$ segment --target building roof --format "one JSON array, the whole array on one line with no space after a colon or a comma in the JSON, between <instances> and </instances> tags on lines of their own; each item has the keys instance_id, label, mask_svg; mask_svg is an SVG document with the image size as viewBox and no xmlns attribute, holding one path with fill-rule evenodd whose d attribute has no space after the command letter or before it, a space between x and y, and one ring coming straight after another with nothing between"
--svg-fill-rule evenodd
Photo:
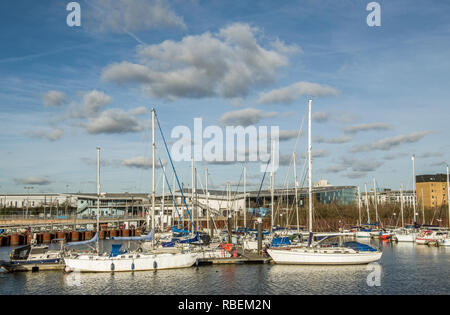
<instances>
[{"instance_id":1,"label":"building roof","mask_svg":"<svg viewBox=\"0 0 450 315\"><path fill-rule=\"evenodd\" d=\"M443 183L447 181L447 177L446 174L436 174L432 175L417 175L416 178L416 183L429 182L441 182Z\"/></svg>"}]
</instances>

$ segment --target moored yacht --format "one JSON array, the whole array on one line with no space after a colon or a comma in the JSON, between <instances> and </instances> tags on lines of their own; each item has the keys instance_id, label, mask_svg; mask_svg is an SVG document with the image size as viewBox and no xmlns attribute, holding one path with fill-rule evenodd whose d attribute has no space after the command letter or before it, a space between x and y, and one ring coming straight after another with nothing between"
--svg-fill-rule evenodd
<instances>
[{"instance_id":1,"label":"moored yacht","mask_svg":"<svg viewBox=\"0 0 450 315\"><path fill-rule=\"evenodd\" d=\"M75 271L80 272L140 271L165 269L184 268L193 266L197 258L197 255L181 249L177 251L169 251L156 249L154 233L155 229L155 196L156 190L155 177L155 153L156 149L155 138L155 111L153 108L152 113L152 153L153 157L152 170L152 227L150 236L152 241L151 250L147 251L138 250L131 253L120 251L120 244L113 244L111 253L99 254L99 242L97 237L96 252L79 255L75 255L66 259L65 260L67 272ZM99 226L100 184L100 148L97 148L97 231L99 231ZM147 228L149 225L150 219L147 213ZM194 231L197 237L198 233Z\"/></svg>"},{"instance_id":2,"label":"moored yacht","mask_svg":"<svg viewBox=\"0 0 450 315\"><path fill-rule=\"evenodd\" d=\"M308 244L301 246L285 246L266 250L276 264L299 264L322 265L343 265L366 264L377 261L381 258L382 252L367 245L354 242L339 244L335 246L328 246L323 243L327 238L322 239L318 242L314 243L314 238L312 230L313 226L312 203L313 199L312 192L312 169L311 146L311 120L312 122L311 105L312 101L309 99L308 108L309 106L308 146L309 182L308 192L309 206L309 233Z\"/></svg>"},{"instance_id":3,"label":"moored yacht","mask_svg":"<svg viewBox=\"0 0 450 315\"><path fill-rule=\"evenodd\" d=\"M62 244L60 250L51 250L48 245L43 245L29 244L31 245L22 246L14 249L10 254L10 261L0 261L0 266L7 270L8 272L29 271L52 270L64 269L63 254ZM62 242L64 240L58 240Z\"/></svg>"}]
</instances>

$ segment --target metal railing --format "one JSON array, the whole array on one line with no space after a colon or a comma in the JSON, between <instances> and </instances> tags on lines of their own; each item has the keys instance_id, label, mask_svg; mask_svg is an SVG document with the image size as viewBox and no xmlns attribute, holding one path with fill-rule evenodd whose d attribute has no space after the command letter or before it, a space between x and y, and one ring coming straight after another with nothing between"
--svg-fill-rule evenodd
<instances>
[{"instance_id":1,"label":"metal railing","mask_svg":"<svg viewBox=\"0 0 450 315\"><path fill-rule=\"evenodd\" d=\"M75 216L75 215L66 216L62 215L58 215L46 216L47 217L36 215L29 215L26 217L23 215L0 215L0 221L38 221L67 221L74 222L82 220L96 220L96 216L94 215ZM145 219L145 216L135 215L130 214L128 215L115 215L101 216L100 221L122 220Z\"/></svg>"}]
</instances>

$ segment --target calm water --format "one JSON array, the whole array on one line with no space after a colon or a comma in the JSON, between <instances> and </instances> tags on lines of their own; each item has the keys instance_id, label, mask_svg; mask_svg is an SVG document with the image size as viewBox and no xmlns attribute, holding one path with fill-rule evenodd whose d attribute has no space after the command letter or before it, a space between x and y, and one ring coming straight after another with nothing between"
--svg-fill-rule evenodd
<instances>
[{"instance_id":1,"label":"calm water","mask_svg":"<svg viewBox=\"0 0 450 315\"><path fill-rule=\"evenodd\" d=\"M433 248L411 244L383 244L383 256L380 262L382 268L381 286L368 287L366 280L371 270L366 270L367 266L305 266L261 265L241 265L201 266L197 268L151 272L104 274L82 274L76 279L73 274L67 275L60 271L9 274L0 272L0 294L167 294L179 294L183 295L196 294L204 295L217 294L256 294L260 295L295 294L450 294L450 248ZM7 259L10 248L0 248L0 259Z\"/></svg>"}]
</instances>

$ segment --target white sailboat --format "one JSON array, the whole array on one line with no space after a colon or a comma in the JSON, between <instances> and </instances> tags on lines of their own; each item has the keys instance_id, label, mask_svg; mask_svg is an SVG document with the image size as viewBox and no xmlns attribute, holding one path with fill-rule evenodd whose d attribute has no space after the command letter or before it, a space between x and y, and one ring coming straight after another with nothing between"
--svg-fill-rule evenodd
<instances>
[{"instance_id":1,"label":"white sailboat","mask_svg":"<svg viewBox=\"0 0 450 315\"><path fill-rule=\"evenodd\" d=\"M374 249L367 245L354 242L352 246L347 246L329 247L321 246L321 241L317 243L313 244L312 220L312 170L311 147L311 108L312 100L309 100L309 104L308 149L309 173L309 240L307 246L292 246L267 249L267 251L276 264L299 264L322 265L342 265L365 264L379 260L382 256L382 252Z\"/></svg>"},{"instance_id":2,"label":"white sailboat","mask_svg":"<svg viewBox=\"0 0 450 315\"><path fill-rule=\"evenodd\" d=\"M137 251L132 253L120 252L120 245L113 246L112 253L99 254L99 248L97 239L97 249L95 253L90 253L79 255L75 255L65 259L66 268L66 272L73 272L71 271L84 272L140 271L181 268L192 267L197 259L197 254L186 252L182 249L175 251L163 251L152 248L151 250L144 252ZM155 231L155 192L156 188L155 181L155 109L152 110L153 150L153 159L152 168L153 172L152 189L152 231ZM99 231L99 212L100 190L100 148L97 148L97 231ZM154 237L152 237L152 244L154 244ZM147 216L147 223L149 221Z\"/></svg>"},{"instance_id":3,"label":"white sailboat","mask_svg":"<svg viewBox=\"0 0 450 315\"><path fill-rule=\"evenodd\" d=\"M406 228L404 224L403 211L403 186L401 186L401 193L400 197L401 201L401 210L402 224L402 228L394 231L393 235L393 239L399 242L410 242L415 243L418 234L415 228L416 220L416 205L415 182L415 155L412 155L411 160L412 158L412 163L413 185L413 209L414 213L413 226Z\"/></svg>"},{"instance_id":4,"label":"white sailboat","mask_svg":"<svg viewBox=\"0 0 450 315\"><path fill-rule=\"evenodd\" d=\"M370 218L369 203L367 187L367 185L365 182L365 201L368 221L368 224L364 226L365 225L361 226L355 234L355 237L359 239L366 239L370 240L372 236L371 231L372 233L372 226L370 226ZM358 197L359 195L359 187L358 189Z\"/></svg>"}]
</instances>

